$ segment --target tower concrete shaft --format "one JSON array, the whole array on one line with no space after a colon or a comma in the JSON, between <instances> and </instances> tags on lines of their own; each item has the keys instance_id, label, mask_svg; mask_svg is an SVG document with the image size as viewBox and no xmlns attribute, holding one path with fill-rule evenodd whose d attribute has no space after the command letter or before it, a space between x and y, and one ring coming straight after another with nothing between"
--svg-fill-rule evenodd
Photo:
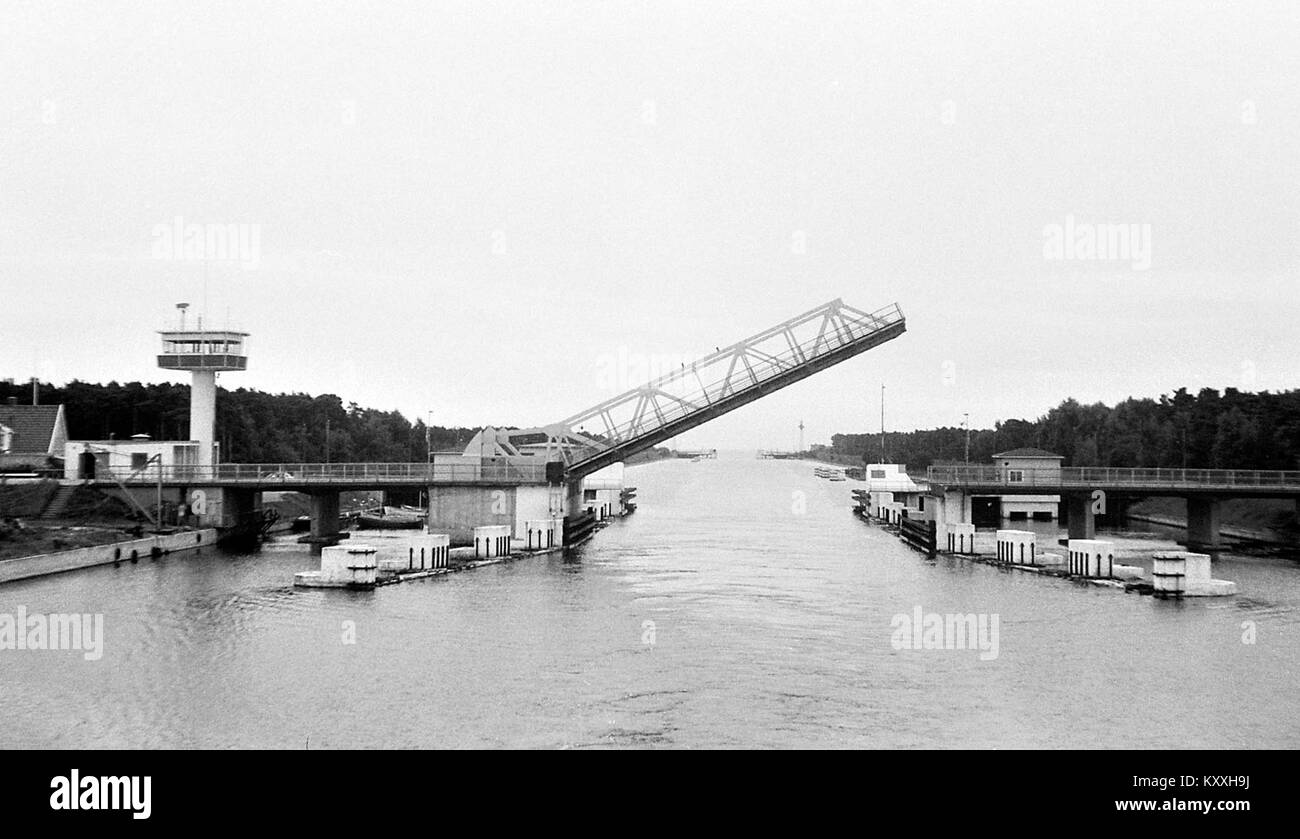
<instances>
[{"instance_id":1,"label":"tower concrete shaft","mask_svg":"<svg viewBox=\"0 0 1300 839\"><path fill-rule=\"evenodd\" d=\"M215 371L193 370L192 375L190 409L190 438L198 443L198 461L196 465L205 467L214 465L216 390L216 375Z\"/></svg>"}]
</instances>

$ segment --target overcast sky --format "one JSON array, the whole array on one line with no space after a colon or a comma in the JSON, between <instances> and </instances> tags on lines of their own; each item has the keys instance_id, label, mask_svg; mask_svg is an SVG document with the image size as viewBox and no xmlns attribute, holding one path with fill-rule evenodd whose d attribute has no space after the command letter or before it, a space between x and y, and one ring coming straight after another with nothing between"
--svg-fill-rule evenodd
<instances>
[{"instance_id":1,"label":"overcast sky","mask_svg":"<svg viewBox=\"0 0 1300 839\"><path fill-rule=\"evenodd\" d=\"M1066 397L1103 402L1203 386L1274 390L1300 387L1300 3L581 3L291 4L258 2L211 4L3 3L0 27L0 377L167 381L154 364L158 329L176 325L175 302L251 332L249 372L222 376L223 386L325 393L449 425L545 424L605 399L648 364L705 353L836 297L868 310L898 301L909 319L905 336L684 436L685 445L793 447L802 418L809 442L878 426L880 384L888 386L887 425L896 430L1039 415ZM246 248L193 260L163 232L180 223L239 226ZM1133 225L1132 252L1061 251L1059 234L1100 224Z\"/></svg>"}]
</instances>

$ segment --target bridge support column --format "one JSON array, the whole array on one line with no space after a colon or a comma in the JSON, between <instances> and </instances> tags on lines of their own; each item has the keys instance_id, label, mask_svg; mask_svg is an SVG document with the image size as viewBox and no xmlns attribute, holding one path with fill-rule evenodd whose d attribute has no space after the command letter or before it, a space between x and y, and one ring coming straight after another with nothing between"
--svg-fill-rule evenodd
<instances>
[{"instance_id":1,"label":"bridge support column","mask_svg":"<svg viewBox=\"0 0 1300 839\"><path fill-rule=\"evenodd\" d=\"M595 528L596 516L587 513L583 495L583 479L567 480L564 486L565 498L565 510L563 542L566 546L579 544L586 540Z\"/></svg>"},{"instance_id":2,"label":"bridge support column","mask_svg":"<svg viewBox=\"0 0 1300 839\"><path fill-rule=\"evenodd\" d=\"M581 479L566 481L565 488L565 498L564 513L567 518L571 518L584 512L582 487L583 483Z\"/></svg>"},{"instance_id":3,"label":"bridge support column","mask_svg":"<svg viewBox=\"0 0 1300 839\"><path fill-rule=\"evenodd\" d=\"M970 500L964 491L947 489L939 497L930 499L935 508L934 519L936 523L936 537L938 546L942 549L946 549L948 541L947 537L953 525L970 523Z\"/></svg>"},{"instance_id":4,"label":"bridge support column","mask_svg":"<svg viewBox=\"0 0 1300 839\"><path fill-rule=\"evenodd\" d=\"M1073 539L1093 540L1096 534L1095 519L1092 506L1091 493L1070 493L1065 496L1066 506L1068 538Z\"/></svg>"},{"instance_id":5,"label":"bridge support column","mask_svg":"<svg viewBox=\"0 0 1300 839\"><path fill-rule=\"evenodd\" d=\"M1220 498L1194 496L1187 498L1187 547L1189 551L1212 554L1223 550L1224 546L1220 539L1221 509Z\"/></svg>"},{"instance_id":6,"label":"bridge support column","mask_svg":"<svg viewBox=\"0 0 1300 839\"><path fill-rule=\"evenodd\" d=\"M310 497L310 530L307 536L302 537L299 541L311 545L312 554L320 554L322 547L337 545L346 534L340 534L339 526L340 506L340 494L335 491L313 492Z\"/></svg>"}]
</instances>

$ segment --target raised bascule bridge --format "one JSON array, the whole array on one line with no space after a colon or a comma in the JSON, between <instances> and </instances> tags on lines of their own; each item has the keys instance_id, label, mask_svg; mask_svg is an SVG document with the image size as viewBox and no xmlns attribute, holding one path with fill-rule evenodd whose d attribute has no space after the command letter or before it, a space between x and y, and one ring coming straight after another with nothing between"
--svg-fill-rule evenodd
<instances>
[{"instance_id":1,"label":"raised bascule bridge","mask_svg":"<svg viewBox=\"0 0 1300 839\"><path fill-rule=\"evenodd\" d=\"M470 544L474 527L506 524L517 530L525 521L564 517L567 536L589 526L583 500L583 479L641 452L903 334L907 323L897 303L869 313L835 299L553 424L521 429L484 428L461 453L436 454L420 463L166 463L162 458L137 468L101 468L79 476L84 483L141 493L146 487L177 494L205 526L229 526L256 513L262 492L299 491L311 496L311 531L307 540L317 547L338 542L340 492L421 487L429 493L429 530L450 533L453 544Z\"/></svg>"}]
</instances>

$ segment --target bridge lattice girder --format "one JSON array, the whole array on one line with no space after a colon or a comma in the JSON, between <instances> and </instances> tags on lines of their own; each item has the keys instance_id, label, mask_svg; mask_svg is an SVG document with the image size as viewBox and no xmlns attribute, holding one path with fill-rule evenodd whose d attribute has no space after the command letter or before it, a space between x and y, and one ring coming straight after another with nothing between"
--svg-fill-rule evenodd
<instances>
[{"instance_id":1,"label":"bridge lattice girder","mask_svg":"<svg viewBox=\"0 0 1300 839\"><path fill-rule=\"evenodd\" d=\"M897 303L868 314L836 299L696 361L545 428L530 431L545 431L554 454L564 461L569 478L580 477L621 460L900 335L906 330L905 319Z\"/></svg>"}]
</instances>

